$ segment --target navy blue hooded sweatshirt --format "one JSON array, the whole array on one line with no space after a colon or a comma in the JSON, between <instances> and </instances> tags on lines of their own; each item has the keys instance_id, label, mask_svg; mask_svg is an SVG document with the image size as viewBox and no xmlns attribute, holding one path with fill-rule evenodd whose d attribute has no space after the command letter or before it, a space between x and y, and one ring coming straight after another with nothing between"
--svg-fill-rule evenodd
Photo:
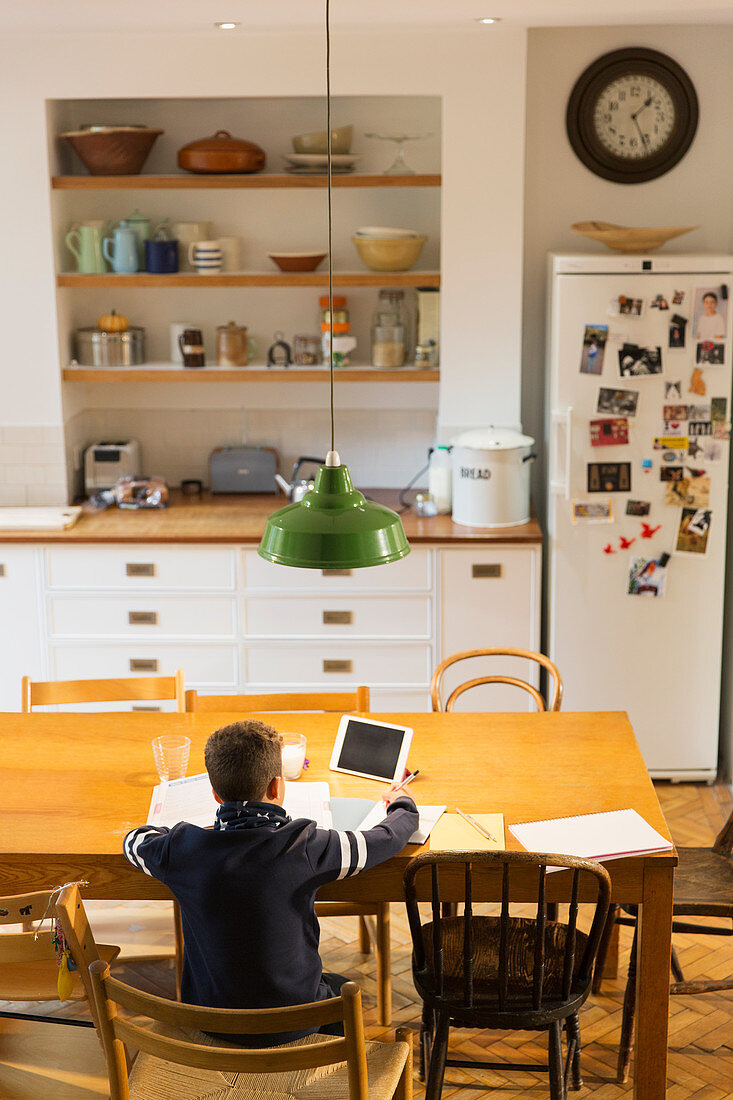
<instances>
[{"instance_id":1,"label":"navy blue hooded sweatshirt","mask_svg":"<svg viewBox=\"0 0 733 1100\"><path fill-rule=\"evenodd\" d=\"M323 980L319 951L319 925L314 909L315 893L323 884L357 874L401 852L419 822L414 800L403 794L389 805L384 821L366 832L319 829L312 820L289 818L282 806L257 802L227 802L219 807L213 831L183 822L172 827L143 826L128 833L123 844L124 855L135 867L167 885L180 905L185 946L180 996L185 1003L228 1008L266 1008L313 1002L333 995ZM301 1032L257 1037L253 1045L272 1045L310 1033Z\"/></svg>"}]
</instances>

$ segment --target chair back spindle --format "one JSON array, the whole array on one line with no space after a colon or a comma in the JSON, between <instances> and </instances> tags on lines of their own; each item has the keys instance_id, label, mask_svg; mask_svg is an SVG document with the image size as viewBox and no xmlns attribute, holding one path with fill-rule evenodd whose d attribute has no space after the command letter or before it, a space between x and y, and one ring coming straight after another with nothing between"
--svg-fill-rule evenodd
<instances>
[{"instance_id":1,"label":"chair back spindle","mask_svg":"<svg viewBox=\"0 0 733 1100\"><path fill-rule=\"evenodd\" d=\"M476 687L498 683L509 685L522 689L532 697L539 711L559 711L563 694L563 684L559 671L552 661L543 654L529 650L516 648L492 647L460 651L444 659L436 668L431 681L431 701L433 711L452 711L457 700L465 692ZM457 662L479 658L496 658L516 658L532 662L546 670L552 690L552 695L548 707L539 691L528 681L512 675L491 675L475 677L460 684L451 692L444 703L443 698L443 678L448 669Z\"/></svg>"},{"instance_id":2,"label":"chair back spindle","mask_svg":"<svg viewBox=\"0 0 733 1100\"><path fill-rule=\"evenodd\" d=\"M469 860L465 865L464 900L463 941L464 1000L464 1004L470 1008L473 1004L473 924L472 901L472 865Z\"/></svg>"},{"instance_id":3,"label":"chair back spindle","mask_svg":"<svg viewBox=\"0 0 733 1100\"><path fill-rule=\"evenodd\" d=\"M508 940L510 915L509 906L509 861L503 863L502 872L502 891L500 921L499 952L499 1005L502 1012L506 1009L508 997L508 979L509 975L508 960Z\"/></svg>"},{"instance_id":4,"label":"chair back spindle","mask_svg":"<svg viewBox=\"0 0 733 1100\"><path fill-rule=\"evenodd\" d=\"M579 871L576 867L573 872L567 931L563 965L562 996L567 998L570 994L575 963L576 937L577 928Z\"/></svg>"},{"instance_id":5,"label":"chair back spindle","mask_svg":"<svg viewBox=\"0 0 733 1100\"><path fill-rule=\"evenodd\" d=\"M443 996L443 935L440 906L440 897L438 863L432 865L431 871L432 915L433 913L432 928L433 966L439 995Z\"/></svg>"},{"instance_id":6,"label":"chair back spindle","mask_svg":"<svg viewBox=\"0 0 733 1100\"><path fill-rule=\"evenodd\" d=\"M535 926L535 936L532 993L533 1007L536 1011L541 1007L542 1003L545 963L545 943L546 921L545 893L546 867L540 864L539 873L537 911Z\"/></svg>"}]
</instances>

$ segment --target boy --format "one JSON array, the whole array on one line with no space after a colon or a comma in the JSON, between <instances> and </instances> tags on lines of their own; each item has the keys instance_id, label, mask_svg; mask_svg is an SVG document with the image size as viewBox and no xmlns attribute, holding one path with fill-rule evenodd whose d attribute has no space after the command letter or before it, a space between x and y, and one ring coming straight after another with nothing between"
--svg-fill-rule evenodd
<instances>
[{"instance_id":1,"label":"boy","mask_svg":"<svg viewBox=\"0 0 733 1100\"><path fill-rule=\"evenodd\" d=\"M367 832L319 829L313 821L289 818L282 806L285 791L281 760L281 738L275 729L256 719L231 724L212 733L205 746L205 764L219 808L212 831L183 822L171 828L143 826L127 834L122 847L131 864L167 885L180 904L185 945L181 989L182 1001L203 1006L256 1009L306 1003L336 995L341 983L324 975L318 949L320 931L314 908L315 891L323 884L358 873L399 853L418 824L416 804L404 793L393 799L388 791L386 818ZM263 1036L227 1036L245 1045L268 1046L309 1034L303 1031Z\"/></svg>"}]
</instances>

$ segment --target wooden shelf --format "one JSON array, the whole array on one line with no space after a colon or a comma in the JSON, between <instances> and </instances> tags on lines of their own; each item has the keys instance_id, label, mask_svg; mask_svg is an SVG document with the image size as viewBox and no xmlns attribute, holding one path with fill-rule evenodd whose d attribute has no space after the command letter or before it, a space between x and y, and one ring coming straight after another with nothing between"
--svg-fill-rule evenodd
<instances>
[{"instance_id":1,"label":"wooden shelf","mask_svg":"<svg viewBox=\"0 0 733 1100\"><path fill-rule=\"evenodd\" d=\"M257 382L293 383L304 382L329 382L329 372L327 368L267 368L260 366L241 368L220 368L215 366L202 368L189 368L177 367L170 364L145 364L140 366L119 369L74 367L65 368L62 372L62 380L71 382L132 383L164 382L168 383ZM400 368L389 370L378 370L365 365L337 369L335 373L336 382L411 382L434 383L439 381L439 369L422 370L411 368Z\"/></svg>"},{"instance_id":2,"label":"wooden shelf","mask_svg":"<svg viewBox=\"0 0 733 1100\"><path fill-rule=\"evenodd\" d=\"M186 174L103 176L52 176L52 189L57 190L120 190L207 189L308 188L326 188L327 175L307 176L271 173L267 174L237 175L233 174L213 175ZM441 183L441 174L421 174L398 176L379 174L354 174L334 175L332 181L334 188L415 187L439 187Z\"/></svg>"},{"instance_id":3,"label":"wooden shelf","mask_svg":"<svg viewBox=\"0 0 733 1100\"><path fill-rule=\"evenodd\" d=\"M59 287L91 288L106 287L142 287L146 288L165 287L206 287L210 288L233 287L326 287L328 283L328 272L319 272L295 274L260 272L239 272L234 273L203 275L184 273L169 275L145 274L102 274L90 275L70 273L57 275L56 280ZM336 287L378 287L399 286L440 287L440 273L433 271L412 271L404 272L334 272L334 283Z\"/></svg>"}]
</instances>

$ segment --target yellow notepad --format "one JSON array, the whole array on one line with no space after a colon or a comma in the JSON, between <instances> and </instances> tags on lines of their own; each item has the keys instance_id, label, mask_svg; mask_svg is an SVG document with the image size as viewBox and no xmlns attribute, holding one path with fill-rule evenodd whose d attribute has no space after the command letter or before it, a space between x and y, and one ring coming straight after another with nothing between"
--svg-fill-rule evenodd
<instances>
[{"instance_id":1,"label":"yellow notepad","mask_svg":"<svg viewBox=\"0 0 733 1100\"><path fill-rule=\"evenodd\" d=\"M496 838L496 842L487 839L458 814L445 813L434 826L430 836L430 850L482 851L487 850L505 850L504 831L504 818L502 813L478 813L472 814L481 825Z\"/></svg>"}]
</instances>

